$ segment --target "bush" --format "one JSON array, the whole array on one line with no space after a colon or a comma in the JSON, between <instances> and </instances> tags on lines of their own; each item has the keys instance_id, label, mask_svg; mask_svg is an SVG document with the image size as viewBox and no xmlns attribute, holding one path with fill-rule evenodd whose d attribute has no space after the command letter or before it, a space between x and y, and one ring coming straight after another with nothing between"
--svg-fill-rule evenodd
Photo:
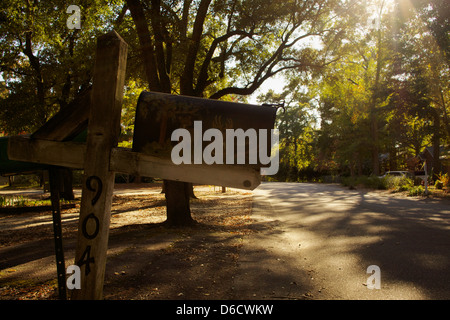
<instances>
[{"instance_id":1,"label":"bush","mask_svg":"<svg viewBox=\"0 0 450 320\"><path fill-rule=\"evenodd\" d=\"M386 184L384 179L376 176L360 176L358 177L343 177L342 180L342 184L349 187L362 186L368 188L374 189L385 190L386 188Z\"/></svg>"},{"instance_id":2,"label":"bush","mask_svg":"<svg viewBox=\"0 0 450 320\"><path fill-rule=\"evenodd\" d=\"M351 177L342 177L341 182L343 185L344 186L348 187L353 185L352 180L353 182L353 178Z\"/></svg>"},{"instance_id":3,"label":"bush","mask_svg":"<svg viewBox=\"0 0 450 320\"><path fill-rule=\"evenodd\" d=\"M413 186L409 191L409 196L419 196L424 195L425 191L425 190L423 186Z\"/></svg>"},{"instance_id":4,"label":"bush","mask_svg":"<svg viewBox=\"0 0 450 320\"><path fill-rule=\"evenodd\" d=\"M444 174L440 174L438 177L437 183L439 181L442 185L440 189L445 188L443 187L447 188L450 187L450 178L447 173Z\"/></svg>"},{"instance_id":5,"label":"bush","mask_svg":"<svg viewBox=\"0 0 450 320\"><path fill-rule=\"evenodd\" d=\"M13 186L22 187L39 187L40 185L40 176L36 174L29 174L27 175L18 175L14 176L14 179L12 184Z\"/></svg>"},{"instance_id":6,"label":"bush","mask_svg":"<svg viewBox=\"0 0 450 320\"><path fill-rule=\"evenodd\" d=\"M414 185L414 181L410 178L399 176L387 176L382 178L375 176L361 176L357 177L342 177L342 184L349 187L362 186L366 188L376 189L381 190L392 190L395 192L407 191L411 189Z\"/></svg>"},{"instance_id":7,"label":"bush","mask_svg":"<svg viewBox=\"0 0 450 320\"><path fill-rule=\"evenodd\" d=\"M0 207L22 207L26 205L28 201L27 199L26 199L22 196L18 196L6 197L0 196Z\"/></svg>"},{"instance_id":8,"label":"bush","mask_svg":"<svg viewBox=\"0 0 450 320\"><path fill-rule=\"evenodd\" d=\"M363 180L363 185L367 186L365 187L381 190L386 190L387 188L384 178L380 178L376 176L370 176Z\"/></svg>"},{"instance_id":9,"label":"bush","mask_svg":"<svg viewBox=\"0 0 450 320\"><path fill-rule=\"evenodd\" d=\"M442 181L438 180L437 180L434 186L435 186L436 189L442 190L444 185Z\"/></svg>"},{"instance_id":10,"label":"bush","mask_svg":"<svg viewBox=\"0 0 450 320\"><path fill-rule=\"evenodd\" d=\"M414 186L414 182L412 179L402 176L385 176L387 177L383 178L385 180L386 188L387 189L392 190L396 192L408 191L409 190Z\"/></svg>"}]
</instances>

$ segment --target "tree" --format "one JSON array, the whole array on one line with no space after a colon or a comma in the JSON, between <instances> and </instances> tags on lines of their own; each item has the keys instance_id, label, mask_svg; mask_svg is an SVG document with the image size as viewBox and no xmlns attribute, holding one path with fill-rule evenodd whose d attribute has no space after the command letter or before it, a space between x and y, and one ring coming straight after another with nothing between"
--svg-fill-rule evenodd
<instances>
[{"instance_id":1,"label":"tree","mask_svg":"<svg viewBox=\"0 0 450 320\"><path fill-rule=\"evenodd\" d=\"M448 36L446 41L442 34L448 27L442 21L443 11L448 10L448 4L438 1L433 1L429 4L416 1L415 6L405 7L399 4L396 25L392 45L394 54L393 59L393 68L390 74L391 89L393 93L393 102L403 110L403 115L409 117L410 121L403 121L406 127L412 129L410 134L406 134L407 142L412 142L415 154L419 154L423 148L431 143L434 148L433 167L439 170L440 166L439 159L439 153L441 142L448 142L450 131L448 116L449 83ZM414 134L418 128L421 132L420 135Z\"/></svg>"},{"instance_id":2,"label":"tree","mask_svg":"<svg viewBox=\"0 0 450 320\"><path fill-rule=\"evenodd\" d=\"M363 164L371 160L372 148L371 137L372 133L370 113L373 79L370 74L374 71L374 64L372 59L368 58L364 61L365 54L358 53L348 56L338 63L334 64L321 83L319 111L321 120L321 126L319 132L318 143L319 151L323 154L322 158L334 160L343 172L348 172L352 175L364 173Z\"/></svg>"},{"instance_id":3,"label":"tree","mask_svg":"<svg viewBox=\"0 0 450 320\"><path fill-rule=\"evenodd\" d=\"M15 134L23 132L32 132L41 126L57 111L65 107L91 84L91 71L93 64L93 55L97 36L110 26L113 19L114 6L103 6L104 1L89 2L85 1L80 3L82 23L82 29L68 29L66 23L69 16L66 11L71 2L62 0L49 2L44 1L6 0L1 2L0 57L0 69L8 95L1 101L0 118L0 124L8 134Z\"/></svg>"},{"instance_id":4,"label":"tree","mask_svg":"<svg viewBox=\"0 0 450 320\"><path fill-rule=\"evenodd\" d=\"M150 1L126 0L127 5L133 19L139 41L140 57L144 67L149 89L154 91L218 99L231 95L248 95L253 93L269 78L288 70L296 70L307 72L326 64L324 52L299 45L306 39L316 36L331 39L340 36L339 29L330 17L334 10L350 10L348 2L320 0L300 2L296 1L240 0L219 1L205 0L166 1L154 0ZM176 224L192 221L186 184L178 182L166 182L167 211L169 223Z\"/></svg>"},{"instance_id":5,"label":"tree","mask_svg":"<svg viewBox=\"0 0 450 320\"><path fill-rule=\"evenodd\" d=\"M110 25L113 10L107 6L102 8L100 1L90 2L85 1L80 4L83 11L82 20L83 32L78 29L70 30L67 26L67 8L71 3L67 1L36 1L6 0L1 3L0 20L1 24L0 33L0 71L3 78L2 88L5 94L0 97L0 120L1 132L10 135L33 132L44 124L52 116L61 109L69 108L70 102L84 93L91 84L91 69L93 65L93 56L96 36L100 34L105 26ZM72 190L72 174L70 170L64 170L61 178L64 182L64 190ZM65 192L61 195L67 199L73 198L73 192Z\"/></svg>"},{"instance_id":6,"label":"tree","mask_svg":"<svg viewBox=\"0 0 450 320\"><path fill-rule=\"evenodd\" d=\"M284 88L282 92L278 94L271 89L266 93L258 96L259 103L281 106L281 108L277 115L276 126L279 131L279 140L280 168L275 178L282 181L296 181L310 178L308 172L314 171L314 161L313 142L315 118L312 112L313 108L311 94L305 91L306 87L302 79L294 76Z\"/></svg>"},{"instance_id":7,"label":"tree","mask_svg":"<svg viewBox=\"0 0 450 320\"><path fill-rule=\"evenodd\" d=\"M446 41L435 34L443 34L447 28L442 19L447 6L437 0L430 4L419 1L406 2L400 1L393 7L386 7L387 2L377 1L366 3L367 9L376 8L375 13L371 15L370 10L361 15L361 21L353 31L347 31L345 40L340 48L341 59L328 67L319 82L321 127L319 131L318 144L324 162L334 159L342 169L348 166L351 174L367 172L366 164L371 163L370 173L377 174L379 170L379 156L389 154L389 163L384 165L392 170L406 167L406 158L416 156L428 145L433 144L435 152L435 168L439 168L439 145L449 139L448 120L449 68L445 53Z\"/></svg>"},{"instance_id":8,"label":"tree","mask_svg":"<svg viewBox=\"0 0 450 320\"><path fill-rule=\"evenodd\" d=\"M346 32L345 39L339 49L339 60L328 66L317 84L319 94L319 110L321 121L321 127L319 131L318 146L321 153L320 158L334 159L341 171L345 173L349 171L351 175L360 174L368 171L365 167L365 163L371 163L370 172L376 176L379 172L380 130L382 113L385 106L387 97L381 89L384 81L383 69L386 64L385 32L381 33L381 23L373 28L371 6L368 11L362 12L358 21L354 22L355 28ZM378 7L375 20L379 19L382 8Z\"/></svg>"}]
</instances>

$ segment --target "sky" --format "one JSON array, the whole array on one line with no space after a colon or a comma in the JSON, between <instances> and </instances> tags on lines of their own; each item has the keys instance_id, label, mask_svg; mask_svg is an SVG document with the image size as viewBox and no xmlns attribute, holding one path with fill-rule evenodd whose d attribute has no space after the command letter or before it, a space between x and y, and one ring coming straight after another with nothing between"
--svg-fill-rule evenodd
<instances>
[{"instance_id":1,"label":"sky","mask_svg":"<svg viewBox=\"0 0 450 320\"><path fill-rule=\"evenodd\" d=\"M277 76L270 78L264 82L258 90L252 95L248 97L248 102L251 104L258 104L257 99L257 97L261 94L265 93L269 90L271 89L276 93L281 93L285 84L283 78L280 76Z\"/></svg>"}]
</instances>

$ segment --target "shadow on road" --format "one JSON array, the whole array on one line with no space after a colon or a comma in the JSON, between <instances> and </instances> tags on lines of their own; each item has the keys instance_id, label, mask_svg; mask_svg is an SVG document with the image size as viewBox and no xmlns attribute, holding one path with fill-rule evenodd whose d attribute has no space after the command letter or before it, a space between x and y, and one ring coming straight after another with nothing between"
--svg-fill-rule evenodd
<instances>
[{"instance_id":1,"label":"shadow on road","mask_svg":"<svg viewBox=\"0 0 450 320\"><path fill-rule=\"evenodd\" d=\"M278 247L278 251L284 250L298 256L291 260L292 265L285 268L296 271L299 266L312 270L308 275L315 273L322 280L320 285L316 284L315 288L317 297L318 287L334 288L334 292L322 296L326 298L349 299L369 298L394 299L450 299L450 293L450 207L446 201L414 198L397 197L384 193L360 190L349 190L336 185L312 184L291 184L267 183L258 188L256 203L260 206L267 206L268 202L273 208L273 213L264 215L256 226L265 235L284 243ZM369 290L362 285L369 275L364 273L369 265L378 265L381 269L383 288L377 293L366 294ZM304 285L307 289L311 284L310 277L302 277ZM280 253L272 252L274 259ZM355 274L359 275L355 281Z\"/></svg>"}]
</instances>

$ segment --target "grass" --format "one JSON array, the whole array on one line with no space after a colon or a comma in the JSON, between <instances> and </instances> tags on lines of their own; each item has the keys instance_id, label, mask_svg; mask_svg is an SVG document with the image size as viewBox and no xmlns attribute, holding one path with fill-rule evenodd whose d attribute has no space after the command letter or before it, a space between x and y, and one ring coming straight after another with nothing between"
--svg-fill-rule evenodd
<instances>
[{"instance_id":1,"label":"grass","mask_svg":"<svg viewBox=\"0 0 450 320\"><path fill-rule=\"evenodd\" d=\"M28 199L27 199L22 196L16 196L8 197L0 196L0 207L21 207L26 205L28 201Z\"/></svg>"},{"instance_id":2,"label":"grass","mask_svg":"<svg viewBox=\"0 0 450 320\"><path fill-rule=\"evenodd\" d=\"M40 188L42 187L38 184L21 184L15 183L11 186L7 184L1 185L0 186L0 190L20 190L36 188Z\"/></svg>"},{"instance_id":3,"label":"grass","mask_svg":"<svg viewBox=\"0 0 450 320\"><path fill-rule=\"evenodd\" d=\"M13 196L9 197L3 196L0 195L0 208L15 207L28 207L47 206L51 206L51 201L50 199L42 200L38 200L25 198L22 196ZM73 201L69 201L61 199L61 204L66 204L73 203Z\"/></svg>"},{"instance_id":4,"label":"grass","mask_svg":"<svg viewBox=\"0 0 450 320\"><path fill-rule=\"evenodd\" d=\"M408 190L409 197L410 196L421 196L425 195L425 189L424 187L420 185L421 186L414 186Z\"/></svg>"}]
</instances>

